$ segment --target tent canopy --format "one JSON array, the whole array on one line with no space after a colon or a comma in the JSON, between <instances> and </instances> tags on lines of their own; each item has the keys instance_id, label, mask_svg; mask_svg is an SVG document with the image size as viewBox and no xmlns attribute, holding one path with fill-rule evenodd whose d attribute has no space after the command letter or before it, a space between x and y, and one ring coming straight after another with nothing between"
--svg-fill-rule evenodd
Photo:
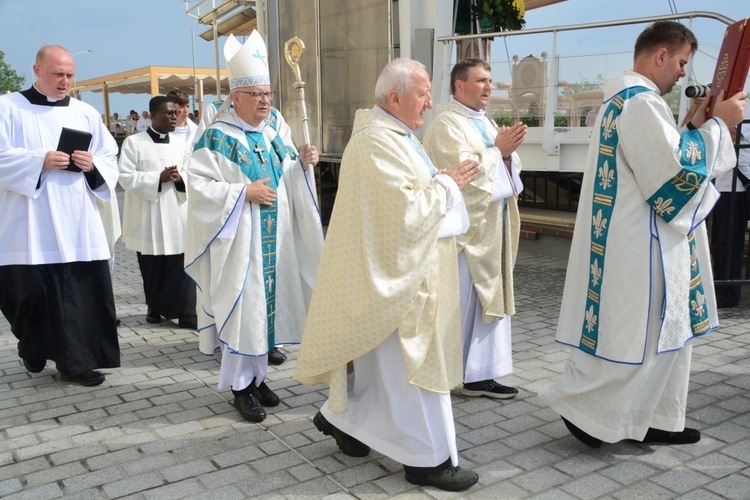
<instances>
[{"instance_id":1,"label":"tent canopy","mask_svg":"<svg viewBox=\"0 0 750 500\"><path fill-rule=\"evenodd\" d=\"M109 93L136 94L150 94L152 97L165 94L172 90L180 90L189 95L195 95L195 100L202 113L203 94L211 94L216 95L217 88L216 81L216 68L175 67L171 66L149 66L109 75L96 77L76 82L73 89L75 95L80 96L80 92L102 92L104 100L105 118L109 119ZM220 69L221 85L222 94L228 94L229 86L225 69Z\"/></svg>"}]
</instances>

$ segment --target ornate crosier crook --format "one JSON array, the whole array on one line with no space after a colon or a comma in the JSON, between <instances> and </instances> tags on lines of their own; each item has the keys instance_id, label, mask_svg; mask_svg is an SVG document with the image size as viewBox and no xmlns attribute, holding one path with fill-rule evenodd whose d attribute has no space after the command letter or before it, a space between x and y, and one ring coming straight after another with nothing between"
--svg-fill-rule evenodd
<instances>
[{"instance_id":1,"label":"ornate crosier crook","mask_svg":"<svg viewBox=\"0 0 750 500\"><path fill-rule=\"evenodd\" d=\"M304 52L305 48L303 41L296 36L285 43L284 48L285 59L294 73L296 80L293 86L297 92L301 117L303 124L304 135L305 143L309 145L310 141L308 126L308 119L306 111L305 94L305 83L302 79L299 67L299 63Z\"/></svg>"}]
</instances>

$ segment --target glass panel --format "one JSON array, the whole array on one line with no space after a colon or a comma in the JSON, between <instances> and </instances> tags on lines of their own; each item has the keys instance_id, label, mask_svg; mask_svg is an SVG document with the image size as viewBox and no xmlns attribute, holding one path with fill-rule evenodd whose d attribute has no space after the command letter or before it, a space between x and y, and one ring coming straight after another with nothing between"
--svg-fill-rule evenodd
<instances>
[{"instance_id":1,"label":"glass panel","mask_svg":"<svg viewBox=\"0 0 750 500\"><path fill-rule=\"evenodd\" d=\"M305 141L297 91L293 88L296 78L284 56L284 43L296 36L304 42L305 50L299 64L301 77L305 84L305 97L309 131L311 143L317 146L321 151L320 138L318 132L318 113L321 108L318 102L318 94L319 68L317 56L318 51L316 13L316 2L308 0L280 0L278 4L278 34L277 41L273 40L272 32L270 36L269 58L279 66L275 72L278 78L274 79L274 67L271 73L273 81L278 81L277 98L274 105L279 107L292 132L294 142L299 148Z\"/></svg>"},{"instance_id":2,"label":"glass panel","mask_svg":"<svg viewBox=\"0 0 750 500\"><path fill-rule=\"evenodd\" d=\"M340 155L350 137L356 109L371 108L374 102L374 88L377 77L389 60L391 49L389 41L390 28L389 17L391 0L320 0L320 61L322 80L321 86L323 139L321 146L323 153Z\"/></svg>"}]
</instances>

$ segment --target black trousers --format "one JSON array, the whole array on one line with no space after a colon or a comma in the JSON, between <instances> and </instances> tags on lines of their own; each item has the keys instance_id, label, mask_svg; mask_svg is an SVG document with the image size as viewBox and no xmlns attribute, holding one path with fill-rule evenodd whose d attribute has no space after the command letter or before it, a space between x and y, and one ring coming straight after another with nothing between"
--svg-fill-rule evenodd
<instances>
[{"instance_id":1,"label":"black trousers","mask_svg":"<svg viewBox=\"0 0 750 500\"><path fill-rule=\"evenodd\" d=\"M741 279L742 270L745 236L747 224L747 193L743 192L735 193L723 192L713 209L710 246L713 264L714 280ZM718 304L736 304L740 301L741 289L739 285L720 285L715 286ZM734 197L734 218L730 226L731 201Z\"/></svg>"},{"instance_id":2,"label":"black trousers","mask_svg":"<svg viewBox=\"0 0 750 500\"><path fill-rule=\"evenodd\" d=\"M90 369L120 367L120 354L116 324L114 299L108 261L100 261L37 265L18 265L0 266L0 309L10 324L12 332L18 340L19 357L31 361L53 360L61 372L75 377Z\"/></svg>"},{"instance_id":3,"label":"black trousers","mask_svg":"<svg viewBox=\"0 0 750 500\"><path fill-rule=\"evenodd\" d=\"M196 285L184 271L184 254L168 255L145 255L138 252L137 257L143 280L144 292L148 309L170 319L196 316Z\"/></svg>"}]
</instances>

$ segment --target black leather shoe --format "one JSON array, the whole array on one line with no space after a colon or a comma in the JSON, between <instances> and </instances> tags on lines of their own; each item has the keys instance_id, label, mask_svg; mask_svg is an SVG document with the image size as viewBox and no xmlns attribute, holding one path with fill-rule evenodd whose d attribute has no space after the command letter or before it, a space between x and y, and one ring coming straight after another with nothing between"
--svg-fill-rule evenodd
<instances>
[{"instance_id":1,"label":"black leather shoe","mask_svg":"<svg viewBox=\"0 0 750 500\"><path fill-rule=\"evenodd\" d=\"M160 323L162 322L162 318L160 314L156 312L153 311L149 308L147 312L146 319L147 323Z\"/></svg>"},{"instance_id":2,"label":"black leather shoe","mask_svg":"<svg viewBox=\"0 0 750 500\"><path fill-rule=\"evenodd\" d=\"M184 328L193 330L197 330L197 316L186 316L178 319L178 325L180 328Z\"/></svg>"},{"instance_id":3,"label":"black leather shoe","mask_svg":"<svg viewBox=\"0 0 750 500\"><path fill-rule=\"evenodd\" d=\"M519 393L518 389L500 384L493 379L470 383L464 383L461 392L462 395L470 397L478 397L483 396L498 399L509 399L514 397Z\"/></svg>"},{"instance_id":4,"label":"black leather shoe","mask_svg":"<svg viewBox=\"0 0 750 500\"><path fill-rule=\"evenodd\" d=\"M316 428L325 435L329 435L333 437L341 451L348 456L357 457L363 457L369 454L371 448L358 440L338 429L327 421L320 411L314 417L313 422Z\"/></svg>"},{"instance_id":5,"label":"black leather shoe","mask_svg":"<svg viewBox=\"0 0 750 500\"><path fill-rule=\"evenodd\" d=\"M563 417L561 417L563 421L570 433L580 441L586 445L592 448L598 449L603 445L601 440L590 435L573 424Z\"/></svg>"},{"instance_id":6,"label":"black leather shoe","mask_svg":"<svg viewBox=\"0 0 750 500\"><path fill-rule=\"evenodd\" d=\"M250 385L250 389L251 393L260 404L267 407L272 407L277 406L280 402L279 397L263 382L259 387L255 387L254 383Z\"/></svg>"},{"instance_id":7,"label":"black leather shoe","mask_svg":"<svg viewBox=\"0 0 750 500\"><path fill-rule=\"evenodd\" d=\"M405 478L409 483L421 486L432 486L447 491L462 491L468 489L478 481L478 474L472 470L450 465L445 468L437 472L428 474L420 474L405 470Z\"/></svg>"},{"instance_id":8,"label":"black leather shoe","mask_svg":"<svg viewBox=\"0 0 750 500\"><path fill-rule=\"evenodd\" d=\"M33 360L28 360L22 358L23 364L27 371L34 373L39 373L45 368L46 364L46 360L39 361Z\"/></svg>"},{"instance_id":9,"label":"black leather shoe","mask_svg":"<svg viewBox=\"0 0 750 500\"><path fill-rule=\"evenodd\" d=\"M266 412L252 394L248 393L244 393L238 396L235 396L233 404L244 418L249 421L256 422L262 422L266 417Z\"/></svg>"},{"instance_id":10,"label":"black leather shoe","mask_svg":"<svg viewBox=\"0 0 750 500\"><path fill-rule=\"evenodd\" d=\"M653 428L649 428L644 438L641 442L645 444L690 444L697 443L701 437L700 431L695 429L686 427L682 432L671 432Z\"/></svg>"},{"instance_id":11,"label":"black leather shoe","mask_svg":"<svg viewBox=\"0 0 750 500\"><path fill-rule=\"evenodd\" d=\"M272 348L268 353L268 363L272 365L280 365L286 361L287 356L281 352L278 348Z\"/></svg>"},{"instance_id":12,"label":"black leather shoe","mask_svg":"<svg viewBox=\"0 0 750 500\"><path fill-rule=\"evenodd\" d=\"M83 386L94 386L99 385L105 381L105 377L102 373L95 370L88 370L76 376L71 376L61 372L61 380L66 381L77 383Z\"/></svg>"}]
</instances>

